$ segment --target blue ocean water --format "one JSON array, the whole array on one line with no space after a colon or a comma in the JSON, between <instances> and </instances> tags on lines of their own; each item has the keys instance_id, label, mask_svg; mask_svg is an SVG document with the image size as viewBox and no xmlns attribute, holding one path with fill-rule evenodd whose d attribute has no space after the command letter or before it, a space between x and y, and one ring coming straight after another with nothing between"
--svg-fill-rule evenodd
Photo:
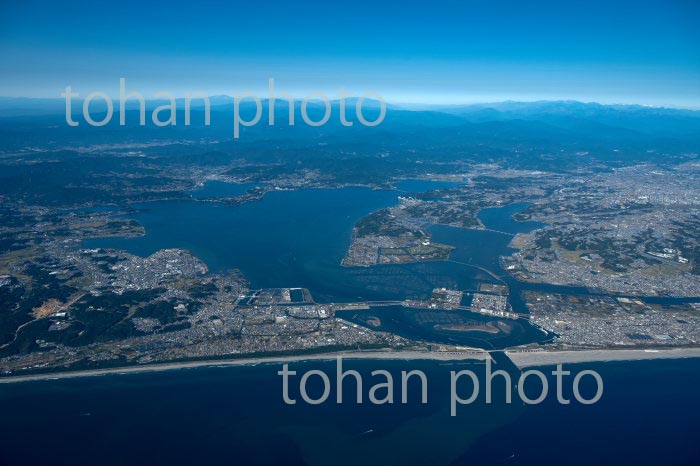
<instances>
[{"instance_id":1,"label":"blue ocean water","mask_svg":"<svg viewBox=\"0 0 700 466\"><path fill-rule=\"evenodd\" d=\"M600 402L589 406L573 403L565 406L557 403L552 389L545 403L528 407L515 398L513 404L505 404L504 385L494 382L493 404L486 404L482 394L473 405L458 406L457 417L450 417L450 370L472 369L483 379L483 365L429 361L356 361L344 361L344 369L356 369L363 375L365 400L370 386L385 379L372 379L371 370L386 369L400 381L400 370L424 370L428 380L428 404L421 404L418 386L408 386L409 402L380 405L354 403L354 382L346 381L343 405L331 401L313 407L300 401L298 391L299 376L309 369L320 369L329 375L332 387L330 400L335 398L335 362L310 362L289 364L297 373L291 384L290 395L299 401L294 405L283 404L279 364L239 367L206 368L0 385L3 429L0 438L0 464L107 465L182 465L186 464L267 465L539 465L547 463L574 465L691 465L700 462L700 444L696 441L700 418L700 401L696 393L700 377L700 360L643 361L570 365L569 370L597 369L604 381L604 394ZM317 378L309 378L309 395L316 398L322 392ZM581 393L589 398L594 390L583 378ZM565 384L564 397L571 398L570 385Z\"/></svg>"}]
</instances>

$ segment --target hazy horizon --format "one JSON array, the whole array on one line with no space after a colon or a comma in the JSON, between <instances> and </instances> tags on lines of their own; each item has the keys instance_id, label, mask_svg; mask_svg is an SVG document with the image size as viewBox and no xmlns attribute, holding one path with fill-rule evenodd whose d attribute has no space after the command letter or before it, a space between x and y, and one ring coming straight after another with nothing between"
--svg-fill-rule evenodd
<instances>
[{"instance_id":1,"label":"hazy horizon","mask_svg":"<svg viewBox=\"0 0 700 466\"><path fill-rule=\"evenodd\" d=\"M403 110L444 109L463 107L471 107L510 104L569 104L596 105L614 107L639 107L653 109L664 109L677 110L700 111L700 106L683 106L671 104L647 104L635 102L583 100L562 98L558 99L534 99L530 100L510 98L506 98L499 100L469 100L444 102L430 101L410 101L384 100L387 105L398 107ZM5 101L17 101L21 100L65 103L65 97L39 97L0 95L0 105ZM227 98L232 100L236 95L222 94L207 94L210 100ZM145 102L166 102L168 99L158 98L154 96L144 95ZM300 102L304 99L304 95L290 94L296 102ZM344 96L344 100L355 100L359 98L360 94ZM331 104L339 102L338 96L328 95ZM191 102L194 107L201 105L201 100L193 97ZM138 102L130 98L127 102L128 107L136 106ZM119 101L119 95L109 94L115 104ZM87 93L73 99L74 103L82 101ZM267 102L269 97L261 93L259 96L262 102ZM176 100L186 99L187 94L175 95ZM309 98L308 102L320 102L318 98ZM366 102L377 100L367 97ZM212 102L212 106L223 105ZM115 107L114 111L118 114L119 108ZM276 98L284 104L283 98ZM99 99L95 104L99 106ZM74 111L81 111L77 107Z\"/></svg>"}]
</instances>

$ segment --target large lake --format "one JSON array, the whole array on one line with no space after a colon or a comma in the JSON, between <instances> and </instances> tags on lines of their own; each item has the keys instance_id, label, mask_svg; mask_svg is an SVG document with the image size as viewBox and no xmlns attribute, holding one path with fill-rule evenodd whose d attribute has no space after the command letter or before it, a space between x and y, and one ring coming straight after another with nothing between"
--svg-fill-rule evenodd
<instances>
[{"instance_id":1,"label":"large lake","mask_svg":"<svg viewBox=\"0 0 700 466\"><path fill-rule=\"evenodd\" d=\"M146 235L138 238L111 238L85 241L85 246L123 249L144 257L164 248L186 248L203 260L213 272L240 269L254 288L281 287L304 287L309 289L317 302L403 299L407 297L426 298L434 287L473 289L476 282L493 280L488 274L473 265L492 266L500 254L507 253L510 236L495 232L437 227L433 232L436 241L444 240L459 247L454 260L469 262L468 266L452 262L434 262L393 266L359 267L341 267L340 263L350 245L352 228L359 219L374 211L398 203L398 196L409 190L413 192L431 189L453 183L414 180L399 183L399 190L374 190L356 187L337 189L310 189L268 192L262 200L231 207L215 202L177 201L152 202L136 205L138 212L128 215L138 221L146 228ZM510 209L502 209L505 220L494 214L489 214L503 222L512 221ZM207 191L221 193L224 189L218 184Z\"/></svg>"}]
</instances>

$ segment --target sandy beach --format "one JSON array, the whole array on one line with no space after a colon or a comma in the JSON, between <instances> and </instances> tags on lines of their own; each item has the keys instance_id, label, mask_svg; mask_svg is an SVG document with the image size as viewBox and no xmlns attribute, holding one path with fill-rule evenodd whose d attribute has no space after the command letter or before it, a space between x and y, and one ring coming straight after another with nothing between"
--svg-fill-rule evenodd
<instances>
[{"instance_id":1,"label":"sandy beach","mask_svg":"<svg viewBox=\"0 0 700 466\"><path fill-rule=\"evenodd\" d=\"M284 356L223 360L181 362L89 370L13 376L0 378L0 383L10 383L83 377L91 377L112 374L128 374L208 367L237 366L263 364L280 364L313 360L326 361L333 360L339 357L346 359L404 360L442 360L446 361L477 360L484 361L490 358L488 352L477 350L472 351L433 352L409 351L363 351L341 352L307 355Z\"/></svg>"},{"instance_id":2,"label":"sandy beach","mask_svg":"<svg viewBox=\"0 0 700 466\"><path fill-rule=\"evenodd\" d=\"M573 363L617 361L626 361L660 359L695 358L700 356L700 348L680 348L676 349L662 349L658 350L650 349L641 349L619 350L611 349L568 351L539 351L527 352L507 351L506 353L517 367L522 369L527 367Z\"/></svg>"},{"instance_id":3,"label":"sandy beach","mask_svg":"<svg viewBox=\"0 0 700 466\"><path fill-rule=\"evenodd\" d=\"M130 374L210 367L239 366L262 364L280 364L307 361L328 361L341 357L345 359L402 360L473 361L485 361L491 358L487 351L475 349L439 352L403 351L355 351L305 355L299 355L222 360L178 362L125 367L14 376L0 378L0 384L85 377L93 377L113 374ZM521 369L529 367L592 362L648 360L656 359L700 358L700 348L680 348L678 349L616 350L612 349L557 351L505 351L516 366Z\"/></svg>"}]
</instances>

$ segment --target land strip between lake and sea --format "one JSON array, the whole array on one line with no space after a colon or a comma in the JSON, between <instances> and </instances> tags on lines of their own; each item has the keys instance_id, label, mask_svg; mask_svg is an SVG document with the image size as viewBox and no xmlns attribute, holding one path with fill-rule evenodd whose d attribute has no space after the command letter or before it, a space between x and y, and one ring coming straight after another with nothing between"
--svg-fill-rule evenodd
<instances>
[{"instance_id":1,"label":"land strip between lake and sea","mask_svg":"<svg viewBox=\"0 0 700 466\"><path fill-rule=\"evenodd\" d=\"M102 376L107 375L120 375L210 367L242 366L264 364L280 364L311 361L329 361L339 358L350 360L428 360L458 362L484 362L492 358L490 352L476 349L465 349L449 351L359 351L336 352L308 355L298 355L216 360L189 361L98 369L9 376L0 378L0 383L12 383ZM523 351L513 350L504 351L506 355L518 369L530 367L597 362L634 361L664 359L700 358L700 348L678 348L674 349L606 349L557 351L527 350Z\"/></svg>"}]
</instances>

